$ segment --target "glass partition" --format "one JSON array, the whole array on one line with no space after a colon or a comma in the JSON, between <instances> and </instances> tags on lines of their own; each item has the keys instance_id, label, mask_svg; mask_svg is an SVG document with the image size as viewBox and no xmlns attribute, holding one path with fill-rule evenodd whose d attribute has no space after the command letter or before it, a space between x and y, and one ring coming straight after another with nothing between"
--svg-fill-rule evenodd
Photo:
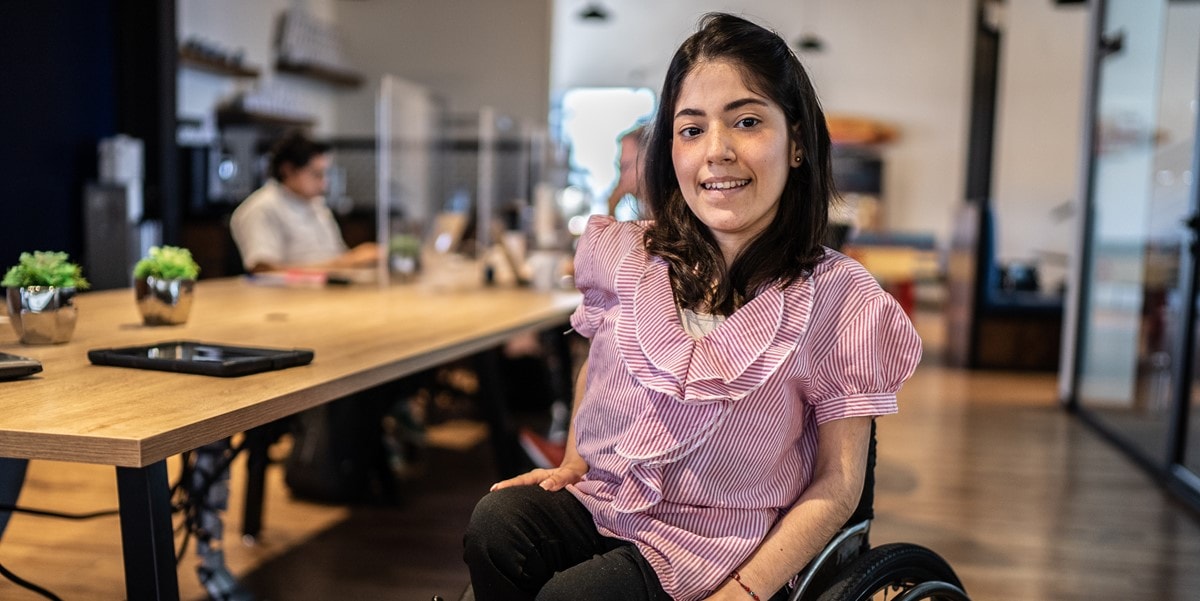
<instances>
[{"instance_id":1,"label":"glass partition","mask_svg":"<svg viewBox=\"0 0 1200 601\"><path fill-rule=\"evenodd\" d=\"M1091 211L1093 218L1084 275L1086 282L1082 317L1079 374L1076 392L1079 403L1140 454L1156 464L1165 464L1170 421L1173 354L1172 333L1179 330L1180 289L1178 273L1188 233L1183 223L1189 213L1187 198L1178 183L1191 155L1190 130L1174 111L1175 83L1166 76L1168 2L1164 0L1108 0L1104 5L1101 57L1097 69Z\"/></svg>"}]
</instances>

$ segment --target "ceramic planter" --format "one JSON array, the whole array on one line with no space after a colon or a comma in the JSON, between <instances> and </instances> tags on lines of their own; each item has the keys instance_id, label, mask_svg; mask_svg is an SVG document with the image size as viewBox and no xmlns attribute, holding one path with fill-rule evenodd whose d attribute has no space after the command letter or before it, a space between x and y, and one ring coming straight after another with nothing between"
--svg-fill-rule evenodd
<instances>
[{"instance_id":1,"label":"ceramic planter","mask_svg":"<svg viewBox=\"0 0 1200 601\"><path fill-rule=\"evenodd\" d=\"M46 286L31 286L6 288L6 300L10 323L23 344L55 344L68 342L72 337L77 317L77 310L72 301L77 289Z\"/></svg>"},{"instance_id":2,"label":"ceramic planter","mask_svg":"<svg viewBox=\"0 0 1200 601\"><path fill-rule=\"evenodd\" d=\"M161 279L151 276L147 277L135 280L134 286L137 304L145 325L176 325L185 323L188 318L194 294L195 279Z\"/></svg>"}]
</instances>

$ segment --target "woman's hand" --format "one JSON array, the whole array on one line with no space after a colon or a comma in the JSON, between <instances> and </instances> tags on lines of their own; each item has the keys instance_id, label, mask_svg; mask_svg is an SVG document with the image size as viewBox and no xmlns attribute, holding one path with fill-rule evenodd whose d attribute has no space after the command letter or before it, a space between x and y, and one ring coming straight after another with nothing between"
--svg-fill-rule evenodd
<instances>
[{"instance_id":1,"label":"woman's hand","mask_svg":"<svg viewBox=\"0 0 1200 601\"><path fill-rule=\"evenodd\" d=\"M574 461L565 461L560 467L552 469L536 469L512 478L498 482L492 485L490 489L492 491L514 486L529 485L537 485L548 491L556 491L581 480L588 468L581 458Z\"/></svg>"}]
</instances>

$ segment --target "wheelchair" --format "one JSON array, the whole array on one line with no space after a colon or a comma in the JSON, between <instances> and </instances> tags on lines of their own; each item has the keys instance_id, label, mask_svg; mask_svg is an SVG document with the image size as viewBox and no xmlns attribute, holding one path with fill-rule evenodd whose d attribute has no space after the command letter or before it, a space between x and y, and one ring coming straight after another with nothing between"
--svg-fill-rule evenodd
<instances>
[{"instance_id":1,"label":"wheelchair","mask_svg":"<svg viewBox=\"0 0 1200 601\"><path fill-rule=\"evenodd\" d=\"M971 601L961 582L949 564L934 551L913 543L892 543L871 547L869 539L870 526L874 516L873 510L876 456L876 423L872 422L867 465L863 491L856 509L845 525L792 581L786 589L788 601Z\"/></svg>"},{"instance_id":2,"label":"wheelchair","mask_svg":"<svg viewBox=\"0 0 1200 601\"><path fill-rule=\"evenodd\" d=\"M790 583L781 591L770 597L770 601L786 598L791 601L971 601L961 582L949 564L934 551L914 543L890 543L871 548L869 540L870 525L874 515L873 509L876 455L876 424L872 422L867 466L863 491L856 509L846 524ZM475 601L473 590L468 586L458 601ZM433 601L442 601L441 597L434 596Z\"/></svg>"}]
</instances>

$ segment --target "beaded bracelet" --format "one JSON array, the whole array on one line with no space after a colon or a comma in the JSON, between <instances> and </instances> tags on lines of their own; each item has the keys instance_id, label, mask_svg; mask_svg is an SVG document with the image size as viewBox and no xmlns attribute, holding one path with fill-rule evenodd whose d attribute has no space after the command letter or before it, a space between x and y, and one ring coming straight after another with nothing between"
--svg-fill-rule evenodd
<instances>
[{"instance_id":1,"label":"beaded bracelet","mask_svg":"<svg viewBox=\"0 0 1200 601\"><path fill-rule=\"evenodd\" d=\"M740 575L736 569L731 574L731 576L736 583L755 601L762 601L758 594L741 581Z\"/></svg>"}]
</instances>

